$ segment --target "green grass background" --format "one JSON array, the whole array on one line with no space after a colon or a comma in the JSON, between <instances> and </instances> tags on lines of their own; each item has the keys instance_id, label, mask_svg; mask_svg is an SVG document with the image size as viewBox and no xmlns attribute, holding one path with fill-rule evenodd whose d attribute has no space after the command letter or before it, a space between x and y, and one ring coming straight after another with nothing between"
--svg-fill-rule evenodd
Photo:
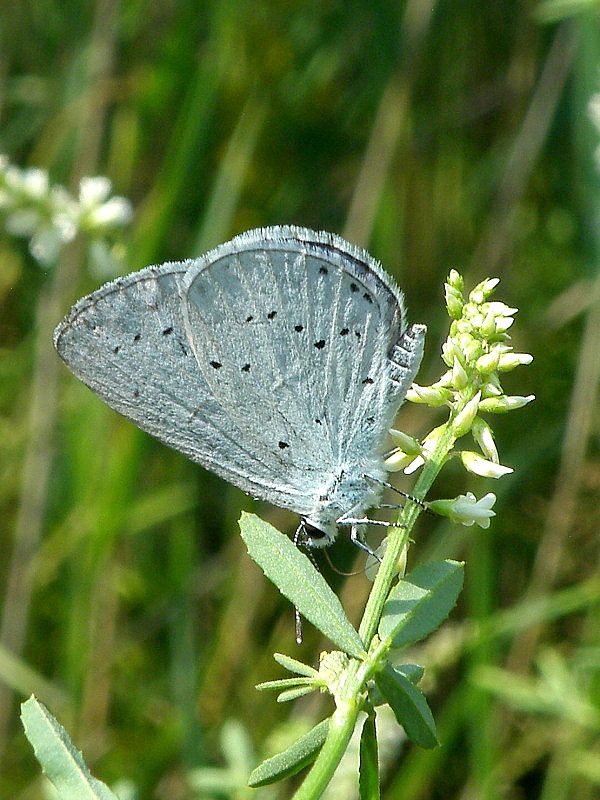
<instances>
[{"instance_id":1,"label":"green grass background","mask_svg":"<svg viewBox=\"0 0 600 800\"><path fill-rule=\"evenodd\" d=\"M498 515L485 533L423 517L416 532L410 563L437 556L466 559L466 590L448 625L410 657L428 668L425 686L439 724L442 747L428 753L403 742L397 729L385 733L385 800L515 798L591 800L600 796L600 638L598 388L600 357L599 231L600 179L594 156L600 137L588 119L587 104L600 87L600 12L598 2L308 0L4 0L0 6L0 147L16 165L43 167L74 192L82 175L106 174L135 207L134 219L126 234L127 270L195 255L254 225L293 223L339 232L379 257L405 290L410 318L430 327L421 384L440 374L439 346L446 334L442 283L450 267L464 272L469 287L490 274L502 277L499 297L521 309L514 327L514 349L535 354L535 363L506 377L507 391L538 398L524 410L494 418L502 461L516 473L491 485L449 465L436 487L436 497L496 490ZM326 644L308 625L301 649L293 643L293 613L246 555L236 529L241 509L253 509L285 531L294 530L293 517L251 500L141 433L101 403L69 374L51 348L50 330L76 298L98 286L79 244L69 246L55 271L44 272L33 262L23 241L0 234L0 798L27 800L45 797L35 761L18 721L18 702L35 691L67 727L97 776L111 784L126 777L142 799L288 798L291 784L272 794L243 788L248 769L328 713L327 700L314 696L285 707L253 689L254 683L282 675L270 656L275 649L314 662ZM324 568L356 621L370 586L361 574L344 582ZM398 426L421 436L442 418L428 409L406 405ZM352 764L331 788L329 797L353 798ZM350 564L355 552L343 541L333 549L337 565Z\"/></svg>"}]
</instances>

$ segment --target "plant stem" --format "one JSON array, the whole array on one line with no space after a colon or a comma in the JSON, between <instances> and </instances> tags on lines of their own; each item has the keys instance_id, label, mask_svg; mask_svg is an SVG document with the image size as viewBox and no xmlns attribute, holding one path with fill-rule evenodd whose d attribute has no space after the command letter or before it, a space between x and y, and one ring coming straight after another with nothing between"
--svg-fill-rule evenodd
<instances>
[{"instance_id":1,"label":"plant stem","mask_svg":"<svg viewBox=\"0 0 600 800\"><path fill-rule=\"evenodd\" d=\"M292 800L315 800L322 794L332 777L346 749L355 727L358 714L361 709L362 704L357 697L351 697L340 703L331 717L328 735L314 764L303 783L294 795ZM359 663L354 660L353 665Z\"/></svg>"},{"instance_id":2,"label":"plant stem","mask_svg":"<svg viewBox=\"0 0 600 800\"><path fill-rule=\"evenodd\" d=\"M397 563L405 547L412 529L422 509L417 503L408 501L400 513L398 521L403 527L391 529L386 550L368 599L359 629L359 632L367 650L377 629L384 604L397 573ZM455 439L451 424L448 422L432 455L426 462L413 491L414 496L420 500L424 499L441 468L449 451L453 447Z\"/></svg>"}]
</instances>

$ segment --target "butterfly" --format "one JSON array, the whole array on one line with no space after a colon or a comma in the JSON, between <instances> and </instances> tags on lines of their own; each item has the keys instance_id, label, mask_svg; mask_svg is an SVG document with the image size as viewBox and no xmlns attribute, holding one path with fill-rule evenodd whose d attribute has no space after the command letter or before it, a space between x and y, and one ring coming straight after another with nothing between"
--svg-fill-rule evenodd
<instances>
[{"instance_id":1,"label":"butterfly","mask_svg":"<svg viewBox=\"0 0 600 800\"><path fill-rule=\"evenodd\" d=\"M368 509L379 503L386 477L384 454L386 436L421 363L426 326L407 325L402 293L376 260L338 236L294 226L276 226L249 231L195 259L152 266L111 281L78 302L56 328L53 340L60 356L75 375L112 408L161 441L251 495L301 515L297 539L312 547L330 545L341 526L350 525L352 539L361 544L358 532Z\"/></svg>"}]
</instances>

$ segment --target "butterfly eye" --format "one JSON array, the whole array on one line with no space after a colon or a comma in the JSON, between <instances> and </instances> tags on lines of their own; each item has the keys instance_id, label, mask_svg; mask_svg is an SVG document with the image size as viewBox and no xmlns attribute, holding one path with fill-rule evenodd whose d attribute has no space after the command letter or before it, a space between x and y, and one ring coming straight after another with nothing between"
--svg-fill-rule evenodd
<instances>
[{"instance_id":1,"label":"butterfly eye","mask_svg":"<svg viewBox=\"0 0 600 800\"><path fill-rule=\"evenodd\" d=\"M322 540L328 538L326 533L305 520L304 523L304 528L306 535L309 540L316 541Z\"/></svg>"}]
</instances>

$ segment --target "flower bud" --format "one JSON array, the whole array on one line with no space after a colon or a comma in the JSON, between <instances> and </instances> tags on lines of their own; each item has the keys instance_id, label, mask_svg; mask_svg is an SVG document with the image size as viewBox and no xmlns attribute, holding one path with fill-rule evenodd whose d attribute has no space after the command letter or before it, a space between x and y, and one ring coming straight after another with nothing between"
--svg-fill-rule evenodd
<instances>
[{"instance_id":1,"label":"flower bud","mask_svg":"<svg viewBox=\"0 0 600 800\"><path fill-rule=\"evenodd\" d=\"M459 389L465 388L468 385L469 381L467 373L461 364L458 358L455 358L453 366L453 384L454 388Z\"/></svg>"},{"instance_id":2,"label":"flower bud","mask_svg":"<svg viewBox=\"0 0 600 800\"><path fill-rule=\"evenodd\" d=\"M464 300L462 292L462 286L458 287L450 282L452 274L448 277L448 281L445 285L445 300L449 316L454 319L460 319L462 315Z\"/></svg>"},{"instance_id":3,"label":"flower bud","mask_svg":"<svg viewBox=\"0 0 600 800\"><path fill-rule=\"evenodd\" d=\"M495 328L498 333L505 333L514 323L514 317L495 317Z\"/></svg>"},{"instance_id":4,"label":"flower bud","mask_svg":"<svg viewBox=\"0 0 600 800\"><path fill-rule=\"evenodd\" d=\"M504 395L504 392L500 384L497 373L488 374L486 383L482 384L481 389L483 398L487 398L491 397L496 398Z\"/></svg>"},{"instance_id":5,"label":"flower bud","mask_svg":"<svg viewBox=\"0 0 600 800\"><path fill-rule=\"evenodd\" d=\"M457 292L462 294L464 286L464 280L461 274L455 269L451 269L448 276L447 281L447 285L448 285Z\"/></svg>"},{"instance_id":6,"label":"flower bud","mask_svg":"<svg viewBox=\"0 0 600 800\"><path fill-rule=\"evenodd\" d=\"M500 356L498 366L498 370L504 372L512 370L521 365L528 365L533 362L533 357L531 354L523 353L505 353Z\"/></svg>"},{"instance_id":7,"label":"flower bud","mask_svg":"<svg viewBox=\"0 0 600 800\"><path fill-rule=\"evenodd\" d=\"M499 463L499 456L493 436L492 430L488 423L480 417L476 417L473 422L471 431L475 440L480 447L484 455L491 461L495 463Z\"/></svg>"},{"instance_id":8,"label":"flower bud","mask_svg":"<svg viewBox=\"0 0 600 800\"><path fill-rule=\"evenodd\" d=\"M451 392L443 387L435 388L430 386L426 387L419 386L418 384L413 384L411 388L407 391L406 399L414 403L428 404L431 407L437 407L445 405L451 396Z\"/></svg>"},{"instance_id":9,"label":"flower bud","mask_svg":"<svg viewBox=\"0 0 600 800\"><path fill-rule=\"evenodd\" d=\"M384 460L384 467L389 472L397 472L404 469L414 460L415 456L404 452L399 448L392 451Z\"/></svg>"},{"instance_id":10,"label":"flower bud","mask_svg":"<svg viewBox=\"0 0 600 800\"><path fill-rule=\"evenodd\" d=\"M457 438L465 434L470 430L477 413L479 404L481 397L481 393L479 391L471 400L467 402L464 408L457 414L452 423L454 434Z\"/></svg>"},{"instance_id":11,"label":"flower bud","mask_svg":"<svg viewBox=\"0 0 600 800\"><path fill-rule=\"evenodd\" d=\"M490 352L486 353L477 359L476 366L479 373L485 375L489 374L497 370L501 355L500 351L497 347L493 347Z\"/></svg>"},{"instance_id":12,"label":"flower bud","mask_svg":"<svg viewBox=\"0 0 600 800\"><path fill-rule=\"evenodd\" d=\"M469 301L475 304L479 305L486 301L500 281L500 278L491 278L483 281L474 288L469 295Z\"/></svg>"},{"instance_id":13,"label":"flower bud","mask_svg":"<svg viewBox=\"0 0 600 800\"><path fill-rule=\"evenodd\" d=\"M422 449L419 441L401 431L391 429L389 433L395 444L399 448L405 453L413 456L420 454Z\"/></svg>"},{"instance_id":14,"label":"flower bud","mask_svg":"<svg viewBox=\"0 0 600 800\"><path fill-rule=\"evenodd\" d=\"M530 395L526 397L520 396L508 396L502 395L497 397L489 397L482 400L480 404L480 410L485 412L498 413L505 413L511 410L520 408L531 402L535 399L535 395Z\"/></svg>"},{"instance_id":15,"label":"flower bud","mask_svg":"<svg viewBox=\"0 0 600 800\"><path fill-rule=\"evenodd\" d=\"M513 469L487 460L477 453L470 451L462 451L461 456L463 464L467 470L475 474L485 477L498 478L513 472Z\"/></svg>"},{"instance_id":16,"label":"flower bud","mask_svg":"<svg viewBox=\"0 0 600 800\"><path fill-rule=\"evenodd\" d=\"M482 309L484 313L492 313L496 316L510 317L517 313L519 309L512 307L510 307L504 303L499 301L495 301L491 302L483 303Z\"/></svg>"}]
</instances>

